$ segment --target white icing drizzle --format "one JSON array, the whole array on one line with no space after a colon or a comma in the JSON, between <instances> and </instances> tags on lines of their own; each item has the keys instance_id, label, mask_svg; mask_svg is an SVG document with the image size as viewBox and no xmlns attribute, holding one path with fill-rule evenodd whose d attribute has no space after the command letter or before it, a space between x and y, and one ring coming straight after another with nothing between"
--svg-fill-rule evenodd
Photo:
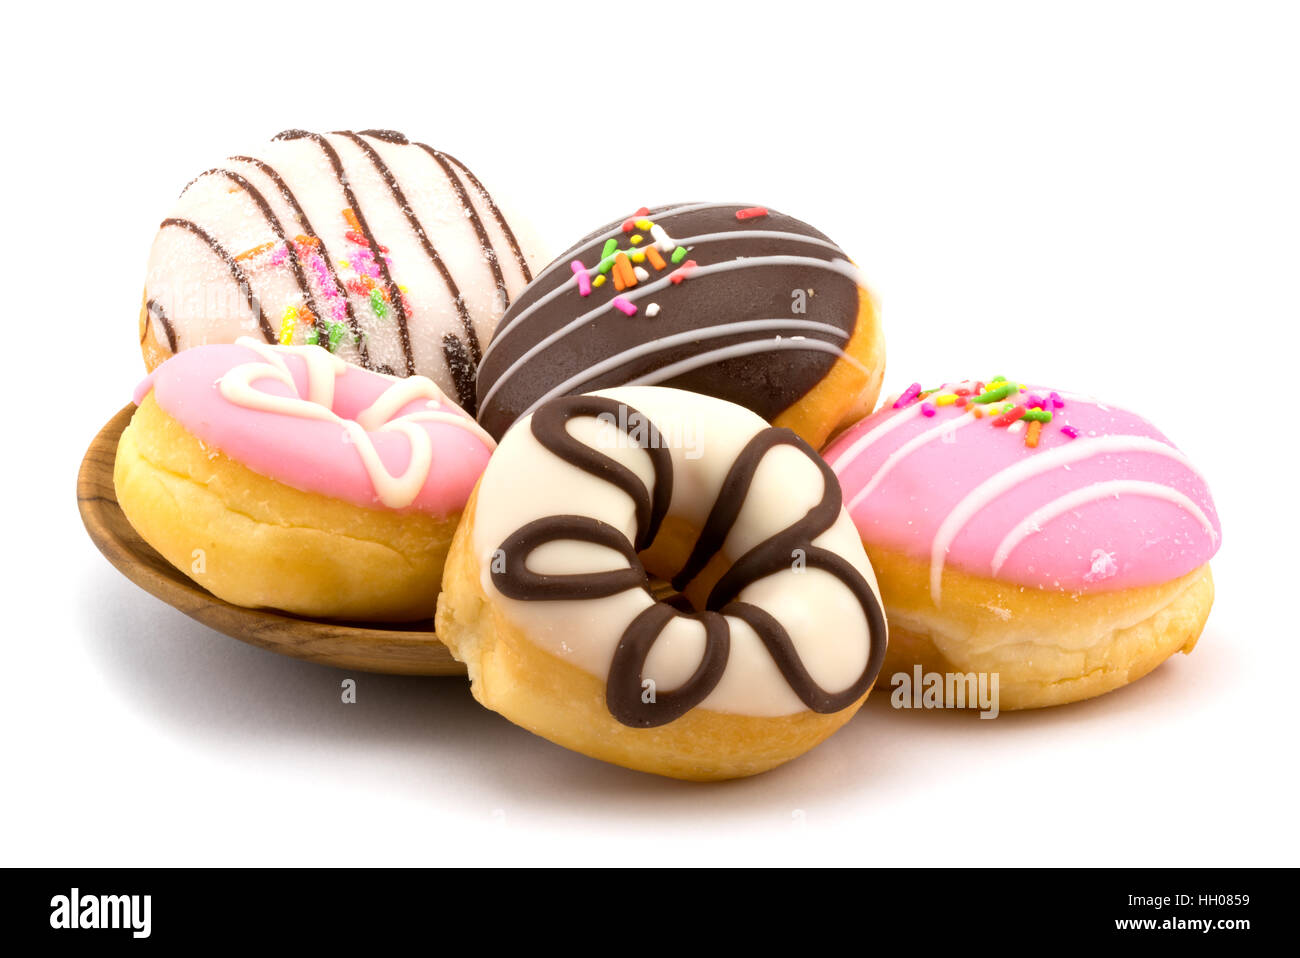
<instances>
[{"instance_id":1,"label":"white icing drizzle","mask_svg":"<svg viewBox=\"0 0 1300 958\"><path fill-rule=\"evenodd\" d=\"M748 257L695 267L688 282L702 276L761 266L805 266L816 269L823 269L843 275L862 286L859 270L848 259L822 260L817 258L788 255ZM582 314L540 340L522 354L500 374L484 396L479 399L480 410L486 407L499 389L521 366L560 339L585 325L598 316L614 308L612 299ZM670 273L651 283L641 285L620 294L625 300L634 301L668 287L671 283ZM550 297L543 297L520 314L520 319L531 310L543 304ZM559 291L568 290L567 284L560 284ZM504 337L499 333L492 343L498 342ZM517 319L507 330L517 326Z\"/></svg>"},{"instance_id":2,"label":"white icing drizzle","mask_svg":"<svg viewBox=\"0 0 1300 958\"><path fill-rule=\"evenodd\" d=\"M257 353L265 361L240 364L227 371L217 384L223 398L239 407L302 418L333 422L343 428L362 461L379 500L390 509L401 509L412 504L429 478L433 460L431 440L427 431L416 424L422 422L437 422L459 427L481 439L491 450L496 442L465 414L445 410L457 408L433 381L420 375L397 380L353 421L338 416L332 409L336 376L346 373L350 367L343 359L318 346L272 346L249 337L241 337L236 343ZM371 439L370 432L401 432L411 446L407 468L398 476L386 469ZM308 377L308 399L296 395L297 386L284 358L287 353L303 358ZM253 388L252 382L269 377L294 389L295 396L278 396ZM427 399L428 409L391 419L397 410L417 399Z\"/></svg>"},{"instance_id":3,"label":"white icing drizzle","mask_svg":"<svg viewBox=\"0 0 1300 958\"><path fill-rule=\"evenodd\" d=\"M1018 545L1028 537L1041 531L1043 526L1059 516L1086 504L1113 496L1130 495L1160 499L1177 505L1195 518L1216 543L1219 536L1210 520L1199 506L1185 494L1159 483L1137 480L1114 480L1096 483L1068 493L1046 504L1033 512L1007 534L996 549L991 564L991 572L995 576Z\"/></svg>"},{"instance_id":4,"label":"white icing drizzle","mask_svg":"<svg viewBox=\"0 0 1300 958\"><path fill-rule=\"evenodd\" d=\"M920 402L908 407L897 415L890 417L877 426L860 437L834 460L830 464L838 472L853 462L872 445L894 430L922 414Z\"/></svg>"},{"instance_id":5,"label":"white icing drizzle","mask_svg":"<svg viewBox=\"0 0 1300 958\"><path fill-rule=\"evenodd\" d=\"M909 440L888 456L875 471L870 480L847 504L847 508L851 512L876 489L886 476L904 459L922 447L947 434L953 434L958 430L978 421L974 414L969 412L957 418L946 420ZM914 407L919 411L920 403ZM895 417L895 421L905 417Z\"/></svg>"},{"instance_id":6,"label":"white icing drizzle","mask_svg":"<svg viewBox=\"0 0 1300 958\"><path fill-rule=\"evenodd\" d=\"M1147 453L1166 457L1178 462L1200 479L1199 474L1183 454L1168 444L1152 438L1132 435L1111 435L1099 437L1075 439L1067 445L1040 452L1034 456L1015 463L982 482L957 503L939 526L931 546L930 589L932 598L936 604L940 601L942 574L948 551L957 536L971 519L1001 495L1021 483L1056 468L1106 453Z\"/></svg>"},{"instance_id":7,"label":"white icing drizzle","mask_svg":"<svg viewBox=\"0 0 1300 958\"><path fill-rule=\"evenodd\" d=\"M554 387L529 406L519 417L529 415L545 402L557 396L584 391L575 388L627 363L684 344L695 343L708 338L719 338L743 333L773 330L802 330L832 334L845 340L849 336L844 330L830 324L807 320L795 320L782 318L741 321L674 334L645 342L611 356L591 366Z\"/></svg>"},{"instance_id":8,"label":"white icing drizzle","mask_svg":"<svg viewBox=\"0 0 1300 958\"><path fill-rule=\"evenodd\" d=\"M824 352L852 362L862 370L863 366L837 346L818 340L810 340L800 336L785 338L777 337L754 340L708 351L659 368L650 373L629 381L626 385L631 386L657 385L677 376L727 359L741 357L767 351L790 350L817 351Z\"/></svg>"}]
</instances>

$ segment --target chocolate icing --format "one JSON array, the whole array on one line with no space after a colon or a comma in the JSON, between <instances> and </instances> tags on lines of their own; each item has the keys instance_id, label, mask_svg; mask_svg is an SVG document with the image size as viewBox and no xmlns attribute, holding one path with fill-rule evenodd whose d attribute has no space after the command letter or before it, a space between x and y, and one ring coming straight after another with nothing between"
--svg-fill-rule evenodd
<instances>
[{"instance_id":1,"label":"chocolate icing","mask_svg":"<svg viewBox=\"0 0 1300 958\"><path fill-rule=\"evenodd\" d=\"M617 294L611 281L581 297L568 264L577 259L590 268L600 260L606 238L613 235L626 250L628 238L619 219L576 243L535 280L508 309L480 366L477 383L480 424L497 438L549 390L618 353L669 336L746 320L799 320L825 324L843 331L842 337L827 329L775 329L757 338L804 336L841 349L855 330L860 304L857 282L840 272L798 264L769 264L690 277L679 285L669 285L640 301L641 309L632 318L608 308L573 333L565 335L523 363L516 364L525 352L579 316L608 303ZM836 352L775 348L723 359L655 383L704 393L744 405L771 421L796 402L825 377L837 359ZM738 219L735 214L746 207L736 204L673 212L677 207L661 207L645 215L679 241L702 234L763 232L771 235L707 241L690 247L688 257L703 266L757 256L793 256L843 262L848 258L819 231L775 210L756 218ZM626 384L656 370L707 351L756 341L753 331L680 343L631 360L580 383L572 392L587 392ZM805 290L804 313L792 310L795 290ZM664 278L675 266L657 272L647 262L651 282ZM657 316L647 316L644 307L654 301L660 308ZM549 301L530 311L543 297L559 292ZM799 241L796 237L811 237L828 245ZM639 249L652 244L648 233Z\"/></svg>"},{"instance_id":2,"label":"chocolate icing","mask_svg":"<svg viewBox=\"0 0 1300 958\"><path fill-rule=\"evenodd\" d=\"M732 464L687 563L673 581L674 588L686 587L720 550L739 515L756 472L765 455L776 446L791 445L817 464L825 486L821 500L801 520L763 541L739 558L713 587L701 611L687 611L680 599L652 604L627 627L615 651L606 684L606 700L610 713L622 724L643 729L668 724L703 701L718 684L727 666L731 631L725 616L733 616L751 625L792 690L811 711L827 715L846 708L867 692L883 664L885 621L875 593L859 572L845 559L812 543L839 519L842 497L836 476L809 445L788 429L768 428L755 435ZM636 553L652 544L672 497L673 474L671 454L661 444L659 429L640 412L606 397L580 396L553 399L532 415L531 432L543 447L566 462L614 485L633 499L636 515L636 546L617 529L589 516L559 515L533 520L511 534L500 548L504 563L492 567L492 583L505 596L522 601L589 600L640 587L650 594L650 585ZM845 584L861 606L869 629L871 646L865 670L847 689L831 694L817 685L800 659L787 631L769 612L736 598L746 586L789 567L797 549L804 555L807 567L824 570ZM672 620L680 616L701 621L705 630L705 649L695 673L678 689L657 693L654 702L642 702L642 668L656 641ZM616 550L628 560L628 569L547 576L528 570L527 561L532 551L551 541L586 541ZM651 456L653 492L629 468L571 436L566 425L572 418L605 416Z\"/></svg>"}]
</instances>

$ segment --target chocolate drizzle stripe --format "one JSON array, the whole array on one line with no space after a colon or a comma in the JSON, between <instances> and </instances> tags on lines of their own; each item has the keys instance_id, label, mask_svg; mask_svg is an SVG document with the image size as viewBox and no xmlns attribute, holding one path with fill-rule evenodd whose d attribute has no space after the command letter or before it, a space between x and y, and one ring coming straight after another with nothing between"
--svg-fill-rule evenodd
<instances>
[{"instance_id":1,"label":"chocolate drizzle stripe","mask_svg":"<svg viewBox=\"0 0 1300 958\"><path fill-rule=\"evenodd\" d=\"M319 134L293 131L297 135L288 137L283 134L276 138L308 138L317 144L327 158L348 205L352 210L362 234L374 254L374 260L389 294L389 302L397 319L400 342L404 357L407 377L416 373L408 317L406 313L401 292L394 280L385 259L379 250L379 243L371 230L355 194L350 185L345 169L337 152L325 137Z\"/></svg>"},{"instance_id":2,"label":"chocolate drizzle stripe","mask_svg":"<svg viewBox=\"0 0 1300 958\"><path fill-rule=\"evenodd\" d=\"M282 198L293 211L304 234L318 241L320 254L329 275L343 301L349 327L358 346L360 363L364 368L375 369L370 360L367 341L362 332L349 292L339 278L333 259L324 240L315 230L303 207L281 174L269 164L257 157L239 155L231 157L230 161L247 163L257 168L273 182Z\"/></svg>"},{"instance_id":3,"label":"chocolate drizzle stripe","mask_svg":"<svg viewBox=\"0 0 1300 958\"><path fill-rule=\"evenodd\" d=\"M320 342L329 342L329 334L325 319L312 291L294 246L288 238L281 222L262 193L248 180L237 172L215 167L199 175L190 185L203 177L215 175L224 177L244 190L262 215L277 240L285 246L290 267L305 303L311 311L318 334Z\"/></svg>"},{"instance_id":4,"label":"chocolate drizzle stripe","mask_svg":"<svg viewBox=\"0 0 1300 958\"><path fill-rule=\"evenodd\" d=\"M475 407L475 364L463 340L448 331L442 338L443 356L457 392L458 401L462 408L471 412Z\"/></svg>"},{"instance_id":5,"label":"chocolate drizzle stripe","mask_svg":"<svg viewBox=\"0 0 1300 958\"><path fill-rule=\"evenodd\" d=\"M480 345L469 313L458 285L429 237L391 170L376 150L359 135L348 131L336 131L336 135L347 137L364 152L384 181L393 199L417 237L422 247L446 285L461 323L475 368L481 356Z\"/></svg>"},{"instance_id":6,"label":"chocolate drizzle stripe","mask_svg":"<svg viewBox=\"0 0 1300 958\"><path fill-rule=\"evenodd\" d=\"M657 426L640 412L611 399L593 396L578 396L548 405L536 413L531 422L532 433L542 446L564 461L624 491L635 503L637 528L636 551L648 548L656 536L672 498L673 476L671 454L662 441ZM565 425L572 419L581 417L602 418L619 428L650 456L654 476L652 493L647 493L643 481L624 465L573 437Z\"/></svg>"},{"instance_id":7,"label":"chocolate drizzle stripe","mask_svg":"<svg viewBox=\"0 0 1300 958\"><path fill-rule=\"evenodd\" d=\"M276 340L275 333L263 313L260 303L253 292L248 278L240 265L230 253L204 229L196 223L184 218L169 217L160 223L160 228L173 227L186 230L204 242L213 253L225 263L246 301L250 310L267 342L274 344Z\"/></svg>"},{"instance_id":8,"label":"chocolate drizzle stripe","mask_svg":"<svg viewBox=\"0 0 1300 958\"><path fill-rule=\"evenodd\" d=\"M493 281L504 308L509 308L510 298L505 279L500 264L498 254L466 189L451 162L442 154L425 144L416 142L415 146L428 154L440 167L457 198L462 210L475 232L492 275ZM476 357L476 363L481 356L481 350Z\"/></svg>"},{"instance_id":9,"label":"chocolate drizzle stripe","mask_svg":"<svg viewBox=\"0 0 1300 958\"><path fill-rule=\"evenodd\" d=\"M816 464L824 485L821 499L798 521L750 549L717 581L701 612L684 612L670 602L654 602L627 626L614 652L606 685L606 705L616 720L631 727L648 728L668 724L705 700L723 677L730 653L730 616L751 626L792 691L813 713L830 714L849 707L867 692L884 662L886 627L879 601L861 573L845 558L812 543L836 523L842 508L841 490L832 470L803 440L787 429L766 428L755 434L732 463L689 558L672 583L679 589L689 584L721 550L738 520L756 474L766 454L778 446L792 446ZM532 416L531 432L540 444L558 458L628 493L636 506L637 542L634 546L614 528L589 516L561 515L535 520L510 535L500 548L505 562L491 572L494 585L505 596L526 601L586 600L606 597L636 587L651 593L636 553L652 543L671 499L672 457L660 444L660 430L641 412L607 397L577 396L553 400ZM854 682L840 692L827 692L811 677L785 627L765 609L736 598L747 586L791 567L793 555L803 553L807 566L828 572L848 588L862 609L869 640L866 666ZM643 667L660 635L677 617L698 620L705 628L705 649L693 676L675 690L657 693L653 702L642 702ZM527 557L540 546L553 541L585 541L612 548L628 559L628 569L582 574L542 575L527 569ZM571 436L566 425L574 417L595 417L611 421L651 457L654 492L625 466Z\"/></svg>"},{"instance_id":10,"label":"chocolate drizzle stripe","mask_svg":"<svg viewBox=\"0 0 1300 958\"><path fill-rule=\"evenodd\" d=\"M422 144L415 144L446 159L460 170L483 199L506 238L526 283L531 282L533 278L524 253L511 227L489 192L468 167L456 158L440 151L434 151Z\"/></svg>"},{"instance_id":11,"label":"chocolate drizzle stripe","mask_svg":"<svg viewBox=\"0 0 1300 958\"><path fill-rule=\"evenodd\" d=\"M146 313L161 326L164 332L170 352L174 354L178 351L176 334L173 325L167 316L162 306L152 299L146 301ZM144 333L147 337L147 325ZM143 342L145 337L143 335L141 341Z\"/></svg>"}]
</instances>

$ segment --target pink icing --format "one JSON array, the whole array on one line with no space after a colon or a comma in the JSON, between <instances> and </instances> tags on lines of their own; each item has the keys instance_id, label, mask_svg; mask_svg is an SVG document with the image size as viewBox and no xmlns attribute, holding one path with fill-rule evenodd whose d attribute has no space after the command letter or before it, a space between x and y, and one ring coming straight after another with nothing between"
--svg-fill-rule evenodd
<instances>
[{"instance_id":1,"label":"pink icing","mask_svg":"<svg viewBox=\"0 0 1300 958\"><path fill-rule=\"evenodd\" d=\"M383 508L363 459L340 423L241 407L224 398L218 381L237 365L266 362L254 349L239 345L210 345L182 351L154 370L135 390L134 401L139 404L151 390L160 408L201 441L260 474L301 491L317 493L364 507ZM490 457L491 447L473 431L445 422L423 421L416 424L429 434L433 450L432 466L414 501L403 510L442 516L461 510ZM333 412L343 419L354 419L393 384L393 380L349 364L335 379ZM369 434L382 465L393 475L405 470L411 459L410 439L400 433L370 430ZM306 361L287 351L283 357L294 380L297 398L308 397ZM252 383L257 390L277 396L295 396L286 383L262 377ZM398 409L390 419L431 408L427 399L416 399ZM437 408L473 422L457 405L444 397Z\"/></svg>"},{"instance_id":2,"label":"pink icing","mask_svg":"<svg viewBox=\"0 0 1300 958\"><path fill-rule=\"evenodd\" d=\"M823 454L841 480L845 503L864 540L932 564L932 594L939 595L937 568L951 567L1028 586L1093 593L1156 584L1184 575L1208 561L1217 550L1222 532L1206 482L1159 431L1136 414L1063 393L1064 406L1056 406L1050 389L1032 388L987 407L993 413L973 423L966 407L933 405L934 415L922 414L915 398L898 408L887 406L841 435ZM1054 420L1043 424L1037 448L1026 446L1025 422L1015 432L993 426L991 420L1008 400L1021 405L1042 400ZM899 453L906 444L937 428L935 437ZM1072 439L1065 426L1079 431ZM1028 522L1037 512L1042 522Z\"/></svg>"}]
</instances>

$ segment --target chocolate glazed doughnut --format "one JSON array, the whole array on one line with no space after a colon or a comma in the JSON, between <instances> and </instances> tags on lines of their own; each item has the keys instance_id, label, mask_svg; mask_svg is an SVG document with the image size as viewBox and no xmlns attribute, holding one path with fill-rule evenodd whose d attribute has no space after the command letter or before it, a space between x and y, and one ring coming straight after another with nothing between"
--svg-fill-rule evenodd
<instances>
[{"instance_id":1,"label":"chocolate glazed doughnut","mask_svg":"<svg viewBox=\"0 0 1300 958\"><path fill-rule=\"evenodd\" d=\"M476 697L509 718L563 745L627 766L687 778L721 778L758 772L800 754L847 721L868 693L884 661L886 628L872 573L844 510L836 476L803 440L728 402L669 389L642 386L550 401L508 433L486 473L453 547L438 616L438 634L469 667ZM683 593L673 601L654 601L646 565ZM708 424L694 457L680 439L689 416ZM544 487L535 504L522 501L527 486ZM466 614L477 602L490 606L490 614Z\"/></svg>"},{"instance_id":2,"label":"chocolate glazed doughnut","mask_svg":"<svg viewBox=\"0 0 1300 958\"><path fill-rule=\"evenodd\" d=\"M874 404L883 370L883 343L873 304L853 263L838 246L810 225L770 209L733 204L689 203L637 212L586 237L548 266L510 307L485 352L476 381L480 423L495 436L551 398L621 385L668 385L722 398L750 408L774 425L788 426L818 447L837 426L856 420Z\"/></svg>"}]
</instances>

